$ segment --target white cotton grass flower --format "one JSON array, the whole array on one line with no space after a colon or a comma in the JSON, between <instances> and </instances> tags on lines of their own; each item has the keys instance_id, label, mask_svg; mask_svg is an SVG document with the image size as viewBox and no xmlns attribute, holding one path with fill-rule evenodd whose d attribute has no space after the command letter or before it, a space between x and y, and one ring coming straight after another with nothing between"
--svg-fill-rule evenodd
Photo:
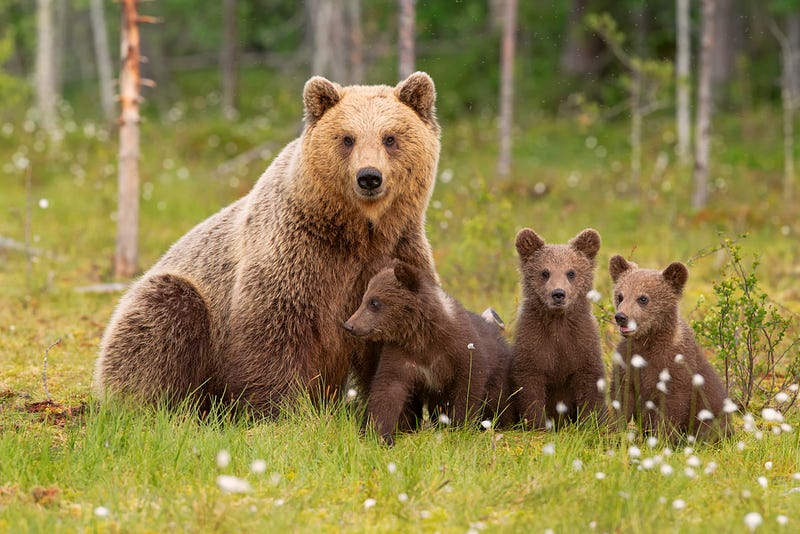
<instances>
[{"instance_id":1,"label":"white cotton grass flower","mask_svg":"<svg viewBox=\"0 0 800 534\"><path fill-rule=\"evenodd\" d=\"M786 515L781 514L777 516L776 515L776 520L779 525L783 526L787 524L789 519Z\"/></svg>"},{"instance_id":2,"label":"white cotton grass flower","mask_svg":"<svg viewBox=\"0 0 800 534\"><path fill-rule=\"evenodd\" d=\"M796 383L792 383L788 388L790 392L795 393L800 389L800 384Z\"/></svg>"},{"instance_id":3,"label":"white cotton grass flower","mask_svg":"<svg viewBox=\"0 0 800 534\"><path fill-rule=\"evenodd\" d=\"M578 458L577 458L573 460L572 465L572 469L575 471L581 471L583 468L583 461Z\"/></svg>"},{"instance_id":4,"label":"white cotton grass flower","mask_svg":"<svg viewBox=\"0 0 800 534\"><path fill-rule=\"evenodd\" d=\"M665 476L669 476L673 474L674 470L672 466L668 464L665 463L660 466L660 470L661 474Z\"/></svg>"},{"instance_id":5,"label":"white cotton grass flower","mask_svg":"<svg viewBox=\"0 0 800 534\"><path fill-rule=\"evenodd\" d=\"M723 411L728 414L736 412L738 410L738 406L729 398L725 398L723 401Z\"/></svg>"},{"instance_id":6,"label":"white cotton grass flower","mask_svg":"<svg viewBox=\"0 0 800 534\"><path fill-rule=\"evenodd\" d=\"M595 478L598 480L602 480L606 478L606 474L603 472L596 472L595 474Z\"/></svg>"},{"instance_id":7,"label":"white cotton grass flower","mask_svg":"<svg viewBox=\"0 0 800 534\"><path fill-rule=\"evenodd\" d=\"M704 470L704 474L709 475L711 474L716 470L717 466L716 462L710 461L712 462L708 462Z\"/></svg>"},{"instance_id":8,"label":"white cotton grass flower","mask_svg":"<svg viewBox=\"0 0 800 534\"><path fill-rule=\"evenodd\" d=\"M692 378L692 385L695 387L702 387L705 383L705 379L702 375L698 374L694 374Z\"/></svg>"},{"instance_id":9,"label":"white cotton grass flower","mask_svg":"<svg viewBox=\"0 0 800 534\"><path fill-rule=\"evenodd\" d=\"M549 418L547 418L545 422L545 429L548 430L548 431L553 429L555 425L553 419Z\"/></svg>"},{"instance_id":10,"label":"white cotton grass flower","mask_svg":"<svg viewBox=\"0 0 800 534\"><path fill-rule=\"evenodd\" d=\"M280 507L284 505L285 504L285 500L281 498L277 498L279 499L275 499L274 503L273 503L275 507Z\"/></svg>"},{"instance_id":11,"label":"white cotton grass flower","mask_svg":"<svg viewBox=\"0 0 800 534\"><path fill-rule=\"evenodd\" d=\"M691 467L700 467L701 463L701 461L697 456L693 455L692 455L687 458L687 465Z\"/></svg>"},{"instance_id":12,"label":"white cotton grass flower","mask_svg":"<svg viewBox=\"0 0 800 534\"><path fill-rule=\"evenodd\" d=\"M771 470L773 467L773 463L772 461L769 461L765 462L764 466L766 470Z\"/></svg>"},{"instance_id":13,"label":"white cotton grass flower","mask_svg":"<svg viewBox=\"0 0 800 534\"><path fill-rule=\"evenodd\" d=\"M767 489L768 485L768 481L767 477L763 476L759 476L757 479L758 484L764 489Z\"/></svg>"},{"instance_id":14,"label":"white cotton grass flower","mask_svg":"<svg viewBox=\"0 0 800 534\"><path fill-rule=\"evenodd\" d=\"M593 289L588 292L586 296L587 296L588 300L595 303L600 301L602 297L601 293L595 289Z\"/></svg>"},{"instance_id":15,"label":"white cotton grass flower","mask_svg":"<svg viewBox=\"0 0 800 534\"><path fill-rule=\"evenodd\" d=\"M616 411L619 411L621 408L621 404L618 399L617 401L616 399L611 402L611 404L612 408Z\"/></svg>"},{"instance_id":16,"label":"white cotton grass flower","mask_svg":"<svg viewBox=\"0 0 800 534\"><path fill-rule=\"evenodd\" d=\"M407 502L409 499L408 493L400 492L397 497L400 502Z\"/></svg>"},{"instance_id":17,"label":"white cotton grass flower","mask_svg":"<svg viewBox=\"0 0 800 534\"><path fill-rule=\"evenodd\" d=\"M786 433L789 433L793 431L793 427L790 425L786 423L781 423L780 426L781 430Z\"/></svg>"},{"instance_id":18,"label":"white cotton grass flower","mask_svg":"<svg viewBox=\"0 0 800 534\"><path fill-rule=\"evenodd\" d=\"M95 516L99 517L104 518L108 517L110 515L110 511L107 507L103 506L96 506L93 512Z\"/></svg>"},{"instance_id":19,"label":"white cotton grass flower","mask_svg":"<svg viewBox=\"0 0 800 534\"><path fill-rule=\"evenodd\" d=\"M654 459L649 457L647 458L642 459L640 464L641 468L648 470L653 468L654 466L655 468L656 463Z\"/></svg>"},{"instance_id":20,"label":"white cotton grass flower","mask_svg":"<svg viewBox=\"0 0 800 534\"><path fill-rule=\"evenodd\" d=\"M372 498L368 498L364 501L363 506L365 510L369 510L375 506L377 502L376 499Z\"/></svg>"},{"instance_id":21,"label":"white cotton grass flower","mask_svg":"<svg viewBox=\"0 0 800 534\"><path fill-rule=\"evenodd\" d=\"M761 413L763 419L768 422L782 423L784 420L784 418L780 411L776 410L772 408L764 408Z\"/></svg>"},{"instance_id":22,"label":"white cotton grass flower","mask_svg":"<svg viewBox=\"0 0 800 534\"><path fill-rule=\"evenodd\" d=\"M219 468L225 468L229 465L231 460L231 455L226 449L222 449L216 453L216 463Z\"/></svg>"},{"instance_id":23,"label":"white cotton grass flower","mask_svg":"<svg viewBox=\"0 0 800 534\"><path fill-rule=\"evenodd\" d=\"M748 529L752 532L756 530L763 522L763 517L757 512L751 512L746 514L744 518L744 522Z\"/></svg>"},{"instance_id":24,"label":"white cotton grass flower","mask_svg":"<svg viewBox=\"0 0 800 534\"><path fill-rule=\"evenodd\" d=\"M619 352L615 351L612 355L612 363L620 367L625 368L626 366L625 362L622 356Z\"/></svg>"},{"instance_id":25,"label":"white cotton grass flower","mask_svg":"<svg viewBox=\"0 0 800 534\"><path fill-rule=\"evenodd\" d=\"M756 429L755 420L753 415L749 413L743 414L743 430L747 432L754 432Z\"/></svg>"},{"instance_id":26,"label":"white cotton grass flower","mask_svg":"<svg viewBox=\"0 0 800 534\"><path fill-rule=\"evenodd\" d=\"M543 446L542 453L546 455L554 455L555 453L555 444L553 443L548 443Z\"/></svg>"},{"instance_id":27,"label":"white cotton grass flower","mask_svg":"<svg viewBox=\"0 0 800 534\"><path fill-rule=\"evenodd\" d=\"M267 468L267 464L265 460L261 459L257 459L250 463L250 471L254 474L261 474L265 473Z\"/></svg>"},{"instance_id":28,"label":"white cotton grass flower","mask_svg":"<svg viewBox=\"0 0 800 534\"><path fill-rule=\"evenodd\" d=\"M653 401L649 400L645 402L645 406L647 410L653 410L653 411L657 410L657 406L656 405Z\"/></svg>"},{"instance_id":29,"label":"white cotton grass flower","mask_svg":"<svg viewBox=\"0 0 800 534\"><path fill-rule=\"evenodd\" d=\"M388 462L387 467L387 471L391 474L395 474L397 471L397 466L395 462Z\"/></svg>"},{"instance_id":30,"label":"white cotton grass flower","mask_svg":"<svg viewBox=\"0 0 800 534\"><path fill-rule=\"evenodd\" d=\"M439 415L438 420L442 425L448 426L451 424L451 420L445 413Z\"/></svg>"},{"instance_id":31,"label":"white cotton grass flower","mask_svg":"<svg viewBox=\"0 0 800 534\"><path fill-rule=\"evenodd\" d=\"M697 414L697 419L701 421L706 421L713 420L714 416L712 412L706 409L701 409Z\"/></svg>"},{"instance_id":32,"label":"white cotton grass flower","mask_svg":"<svg viewBox=\"0 0 800 534\"><path fill-rule=\"evenodd\" d=\"M691 467L688 466L684 468L684 475L688 478L692 479L696 477L696 471Z\"/></svg>"},{"instance_id":33,"label":"white cotton grass flower","mask_svg":"<svg viewBox=\"0 0 800 534\"><path fill-rule=\"evenodd\" d=\"M561 415L565 415L568 411L568 407L567 406L564 402L560 401L556 404L556 409L557 413Z\"/></svg>"},{"instance_id":34,"label":"white cotton grass flower","mask_svg":"<svg viewBox=\"0 0 800 534\"><path fill-rule=\"evenodd\" d=\"M674 358L674 362L680 364L684 362L685 360L685 358L683 354L677 353Z\"/></svg>"},{"instance_id":35,"label":"white cotton grass flower","mask_svg":"<svg viewBox=\"0 0 800 534\"><path fill-rule=\"evenodd\" d=\"M681 510L685 508L686 506L686 502L682 499L677 499L673 501L672 505L673 509L677 510Z\"/></svg>"},{"instance_id":36,"label":"white cotton grass flower","mask_svg":"<svg viewBox=\"0 0 800 534\"><path fill-rule=\"evenodd\" d=\"M346 396L348 400L352 400L356 398L358 394L356 389L354 388L349 388L347 391Z\"/></svg>"},{"instance_id":37,"label":"white cotton grass flower","mask_svg":"<svg viewBox=\"0 0 800 534\"><path fill-rule=\"evenodd\" d=\"M738 451L743 451L746 447L746 443L743 441L738 441L736 446Z\"/></svg>"},{"instance_id":38,"label":"white cotton grass flower","mask_svg":"<svg viewBox=\"0 0 800 534\"><path fill-rule=\"evenodd\" d=\"M49 200L46 198L40 198L38 202L38 206L42 209L47 209L49 206Z\"/></svg>"},{"instance_id":39,"label":"white cotton grass flower","mask_svg":"<svg viewBox=\"0 0 800 534\"><path fill-rule=\"evenodd\" d=\"M488 420L484 420L480 423L482 427L486 430L487 430L491 429L493 425L492 421L487 419Z\"/></svg>"},{"instance_id":40,"label":"white cotton grass flower","mask_svg":"<svg viewBox=\"0 0 800 534\"><path fill-rule=\"evenodd\" d=\"M782 404L783 403L787 402L789 399L789 395L783 391L779 392L775 395L775 401Z\"/></svg>"},{"instance_id":41,"label":"white cotton grass flower","mask_svg":"<svg viewBox=\"0 0 800 534\"><path fill-rule=\"evenodd\" d=\"M668 392L667 385L665 381L661 381L657 382L656 387L659 391L666 395Z\"/></svg>"},{"instance_id":42,"label":"white cotton grass flower","mask_svg":"<svg viewBox=\"0 0 800 534\"><path fill-rule=\"evenodd\" d=\"M628 456L632 458L639 458L641 455L641 449L638 447L634 446L630 446L627 451Z\"/></svg>"},{"instance_id":43,"label":"white cotton grass flower","mask_svg":"<svg viewBox=\"0 0 800 534\"><path fill-rule=\"evenodd\" d=\"M474 350L475 348L475 347L474 343L468 343L467 348L469 350Z\"/></svg>"},{"instance_id":44,"label":"white cotton grass flower","mask_svg":"<svg viewBox=\"0 0 800 534\"><path fill-rule=\"evenodd\" d=\"M251 487L248 481L238 477L229 475L219 475L216 480L218 486L224 493L246 493L251 491Z\"/></svg>"},{"instance_id":45,"label":"white cotton grass flower","mask_svg":"<svg viewBox=\"0 0 800 534\"><path fill-rule=\"evenodd\" d=\"M668 368L664 368L659 374L659 380L662 382L666 382L670 381L671 377L671 375Z\"/></svg>"},{"instance_id":46,"label":"white cotton grass flower","mask_svg":"<svg viewBox=\"0 0 800 534\"><path fill-rule=\"evenodd\" d=\"M654 436L649 436L646 441L647 445L651 448L655 448L658 444L658 438Z\"/></svg>"},{"instance_id":47,"label":"white cotton grass flower","mask_svg":"<svg viewBox=\"0 0 800 534\"><path fill-rule=\"evenodd\" d=\"M644 368L647 364L647 361L640 355L636 354L632 356L630 364L635 368L638 369Z\"/></svg>"},{"instance_id":48,"label":"white cotton grass flower","mask_svg":"<svg viewBox=\"0 0 800 534\"><path fill-rule=\"evenodd\" d=\"M601 394L605 392L607 385L607 381L603 378L599 378L596 383L598 392L601 393Z\"/></svg>"}]
</instances>

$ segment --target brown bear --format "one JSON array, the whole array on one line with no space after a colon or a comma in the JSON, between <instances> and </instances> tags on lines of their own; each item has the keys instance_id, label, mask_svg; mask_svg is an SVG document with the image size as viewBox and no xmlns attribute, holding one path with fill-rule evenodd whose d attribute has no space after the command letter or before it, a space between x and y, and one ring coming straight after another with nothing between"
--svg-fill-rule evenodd
<instances>
[{"instance_id":1,"label":"brown bear","mask_svg":"<svg viewBox=\"0 0 800 534\"><path fill-rule=\"evenodd\" d=\"M360 306L344 325L345 330L358 337L382 344L375 375L370 385L367 406L367 423L372 425L387 444L393 444L396 428L413 428L420 421L422 404L427 403L431 415L449 419L453 424L460 425L480 417L495 418L500 425L514 421L508 409L510 349L495 322L467 311L459 302L445 293L430 272L399 261L377 273L370 281Z\"/></svg>"},{"instance_id":2,"label":"brown bear","mask_svg":"<svg viewBox=\"0 0 800 534\"><path fill-rule=\"evenodd\" d=\"M595 261L601 242L598 232L592 229L585 229L566 244L548 244L531 229L526 228L517 233L516 242L522 279L522 299L516 328L511 375L517 409L524 425L542 429L552 422L582 419L594 416L602 422L606 415L605 395L603 387L605 371L601 353L599 329L591 308L589 294L593 287Z\"/></svg>"},{"instance_id":3,"label":"brown bear","mask_svg":"<svg viewBox=\"0 0 800 534\"><path fill-rule=\"evenodd\" d=\"M289 396L308 390L314 399L338 394L345 382L351 360L366 361L367 344L345 333L341 325L357 306L370 278L391 258L400 258L428 273L435 273L431 249L424 232L425 211L434 186L440 146L440 129L435 116L435 87L428 74L417 72L395 86L341 86L319 76L308 79L303 91L305 118L302 134L283 149L247 195L205 220L180 239L122 298L103 337L94 380L97 394L125 393L147 401L178 402L185 398L231 398L261 414L275 414Z\"/></svg>"},{"instance_id":4,"label":"brown bear","mask_svg":"<svg viewBox=\"0 0 800 534\"><path fill-rule=\"evenodd\" d=\"M687 267L679 262L673 262L665 270L642 269L618 255L610 259L609 270L614 286L615 321L623 338L618 345L615 353L611 387L613 408L618 412L622 426L635 415L646 432L663 431L668 439L687 434L703 439L713 439L726 435L731 429L729 417L725 410L726 389L718 374L704 356L690 327L679 315L679 303L688 275Z\"/></svg>"}]
</instances>

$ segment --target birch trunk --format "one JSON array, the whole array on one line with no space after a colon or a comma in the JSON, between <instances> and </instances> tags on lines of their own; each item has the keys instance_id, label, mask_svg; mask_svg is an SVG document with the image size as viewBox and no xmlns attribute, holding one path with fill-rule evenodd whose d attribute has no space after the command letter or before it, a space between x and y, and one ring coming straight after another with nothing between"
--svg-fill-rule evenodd
<instances>
[{"instance_id":1,"label":"birch trunk","mask_svg":"<svg viewBox=\"0 0 800 534\"><path fill-rule=\"evenodd\" d=\"M403 80L415 71L415 52L414 48L415 40L415 0L399 0L398 34L398 75L400 80Z\"/></svg>"},{"instance_id":2,"label":"birch trunk","mask_svg":"<svg viewBox=\"0 0 800 534\"><path fill-rule=\"evenodd\" d=\"M499 152L497 168L497 173L500 178L508 178L511 168L511 147L513 120L514 71L517 0L507 0L504 7L501 67L499 134Z\"/></svg>"},{"instance_id":3,"label":"birch trunk","mask_svg":"<svg viewBox=\"0 0 800 534\"><path fill-rule=\"evenodd\" d=\"M104 119L109 122L113 120L115 108L114 101L111 58L104 9L103 0L90 0L90 11L94 46L97 68L100 100Z\"/></svg>"},{"instance_id":4,"label":"birch trunk","mask_svg":"<svg viewBox=\"0 0 800 534\"><path fill-rule=\"evenodd\" d=\"M52 139L56 134L57 122L57 100L54 41L53 0L37 0L37 32L36 73L35 77L36 85L36 105L40 118L42 127Z\"/></svg>"},{"instance_id":5,"label":"birch trunk","mask_svg":"<svg viewBox=\"0 0 800 534\"><path fill-rule=\"evenodd\" d=\"M236 106L237 84L237 29L236 25L237 15L237 0L223 0L223 43L220 58L220 63L222 94L222 108L223 114L227 119L232 120L236 118L238 114Z\"/></svg>"},{"instance_id":6,"label":"birch trunk","mask_svg":"<svg viewBox=\"0 0 800 534\"><path fill-rule=\"evenodd\" d=\"M715 45L715 18L716 0L702 0L702 26L700 50L697 98L697 109L695 139L694 190L692 201L692 205L696 210L705 207L708 202L708 183L711 131L711 120L713 100L712 87L712 67L713 49Z\"/></svg>"},{"instance_id":7,"label":"birch trunk","mask_svg":"<svg viewBox=\"0 0 800 534\"><path fill-rule=\"evenodd\" d=\"M690 101L690 35L689 0L677 0L676 4L677 20L676 87L676 109L677 153L680 165L685 167L689 164L691 136Z\"/></svg>"}]
</instances>

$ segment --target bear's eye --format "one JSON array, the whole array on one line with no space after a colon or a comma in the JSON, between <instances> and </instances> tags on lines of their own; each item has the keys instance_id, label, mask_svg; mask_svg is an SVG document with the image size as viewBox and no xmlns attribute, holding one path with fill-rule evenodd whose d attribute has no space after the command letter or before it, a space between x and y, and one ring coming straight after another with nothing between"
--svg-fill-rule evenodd
<instances>
[{"instance_id":1,"label":"bear's eye","mask_svg":"<svg viewBox=\"0 0 800 534\"><path fill-rule=\"evenodd\" d=\"M541 277L544 281L545 280L549 279L550 275L550 272L547 270L543 270L541 273Z\"/></svg>"},{"instance_id":2,"label":"bear's eye","mask_svg":"<svg viewBox=\"0 0 800 534\"><path fill-rule=\"evenodd\" d=\"M383 142L386 147L391 147L395 146L396 141L394 136L389 135L384 138Z\"/></svg>"},{"instance_id":3,"label":"bear's eye","mask_svg":"<svg viewBox=\"0 0 800 534\"><path fill-rule=\"evenodd\" d=\"M618 306L623 300L623 296L621 293L617 293L615 296L615 301Z\"/></svg>"},{"instance_id":4,"label":"bear's eye","mask_svg":"<svg viewBox=\"0 0 800 534\"><path fill-rule=\"evenodd\" d=\"M637 302L641 305L643 306L647 304L649 302L649 298L647 296L643 295L642 295L637 298Z\"/></svg>"},{"instance_id":5,"label":"bear's eye","mask_svg":"<svg viewBox=\"0 0 800 534\"><path fill-rule=\"evenodd\" d=\"M576 275L576 272L573 270L571 270L567 272L567 277L570 281L571 280L575 279Z\"/></svg>"},{"instance_id":6,"label":"bear's eye","mask_svg":"<svg viewBox=\"0 0 800 534\"><path fill-rule=\"evenodd\" d=\"M381 305L380 300L376 297L370 298L369 305L372 310L377 311L379 310Z\"/></svg>"},{"instance_id":7,"label":"bear's eye","mask_svg":"<svg viewBox=\"0 0 800 534\"><path fill-rule=\"evenodd\" d=\"M345 135L342 140L343 144L347 147L351 147L354 145L355 141L353 137L348 135Z\"/></svg>"}]
</instances>

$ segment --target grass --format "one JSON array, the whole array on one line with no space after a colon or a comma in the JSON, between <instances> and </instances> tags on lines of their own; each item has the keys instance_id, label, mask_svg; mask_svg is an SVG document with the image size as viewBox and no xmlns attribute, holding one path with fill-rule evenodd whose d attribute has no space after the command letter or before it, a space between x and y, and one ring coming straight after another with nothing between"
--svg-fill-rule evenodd
<instances>
[{"instance_id":1,"label":"grass","mask_svg":"<svg viewBox=\"0 0 800 534\"><path fill-rule=\"evenodd\" d=\"M800 522L798 432L773 434L774 424L756 420L761 432L746 431L738 414L736 438L716 445L699 444L687 455L682 443L668 454L663 443L651 449L640 435L572 427L555 432L489 431L431 428L399 439L392 450L381 446L373 436L360 434L358 412L350 405L313 410L303 403L282 418L270 422L218 419L200 422L185 413L96 405L90 395L91 374L99 340L119 294L77 293L74 288L111 280L116 177L114 133L84 117L90 107L81 102L63 112L69 127L60 151L49 150L43 131L26 129L24 118L8 109L0 116L0 208L0 236L23 242L29 225L31 245L47 253L32 255L0 248L0 531L254 531L275 530L431 531L680 532L746 531L744 515L756 511L764 517L760 531L787 531ZM520 292L513 240L520 227L531 226L550 242L563 242L590 225L604 237L595 281L604 301L611 301L607 259L619 252L646 266L663 267L675 259L692 262L683 308L686 317L704 313L697 301L712 298L711 283L720 274L721 255L704 253L723 237L749 233L741 242L744 256L761 254L760 281L772 300L794 317L800 310L796 281L800 225L796 205L781 198L781 148L776 111L763 108L743 117L716 118L712 204L701 212L689 209L690 173L670 162L661 178L650 179L659 153L671 154L671 117L648 120L642 193L627 185L626 124L581 125L523 107L516 122L514 177L502 183L494 179L495 137L490 118L466 116L444 122L440 175L428 214L428 230L444 287L473 311L493 305L513 330ZM301 81L265 79L250 72L243 82L272 96L245 101L241 121L226 123L200 78L181 79L183 100L160 116L150 114L142 125L140 264L145 269L190 227L246 192L274 154L298 133ZM264 158L222 175L213 171L236 154L266 142ZM49 351L47 382L55 403L36 412L32 403L45 400L42 378L43 351L59 337L63 342ZM228 495L216 483L221 473L247 479L252 490ZM616 337L604 322L604 351L609 357ZM31 185L29 223L26 197L24 160L29 162ZM230 465L219 468L215 457L220 450L230 451ZM251 473L249 464L258 458L266 462L265 473ZM790 426L800 425L796 409L785 412ZM639 458L628 455L631 444L642 450ZM686 466L693 454L700 465Z\"/></svg>"}]
</instances>

